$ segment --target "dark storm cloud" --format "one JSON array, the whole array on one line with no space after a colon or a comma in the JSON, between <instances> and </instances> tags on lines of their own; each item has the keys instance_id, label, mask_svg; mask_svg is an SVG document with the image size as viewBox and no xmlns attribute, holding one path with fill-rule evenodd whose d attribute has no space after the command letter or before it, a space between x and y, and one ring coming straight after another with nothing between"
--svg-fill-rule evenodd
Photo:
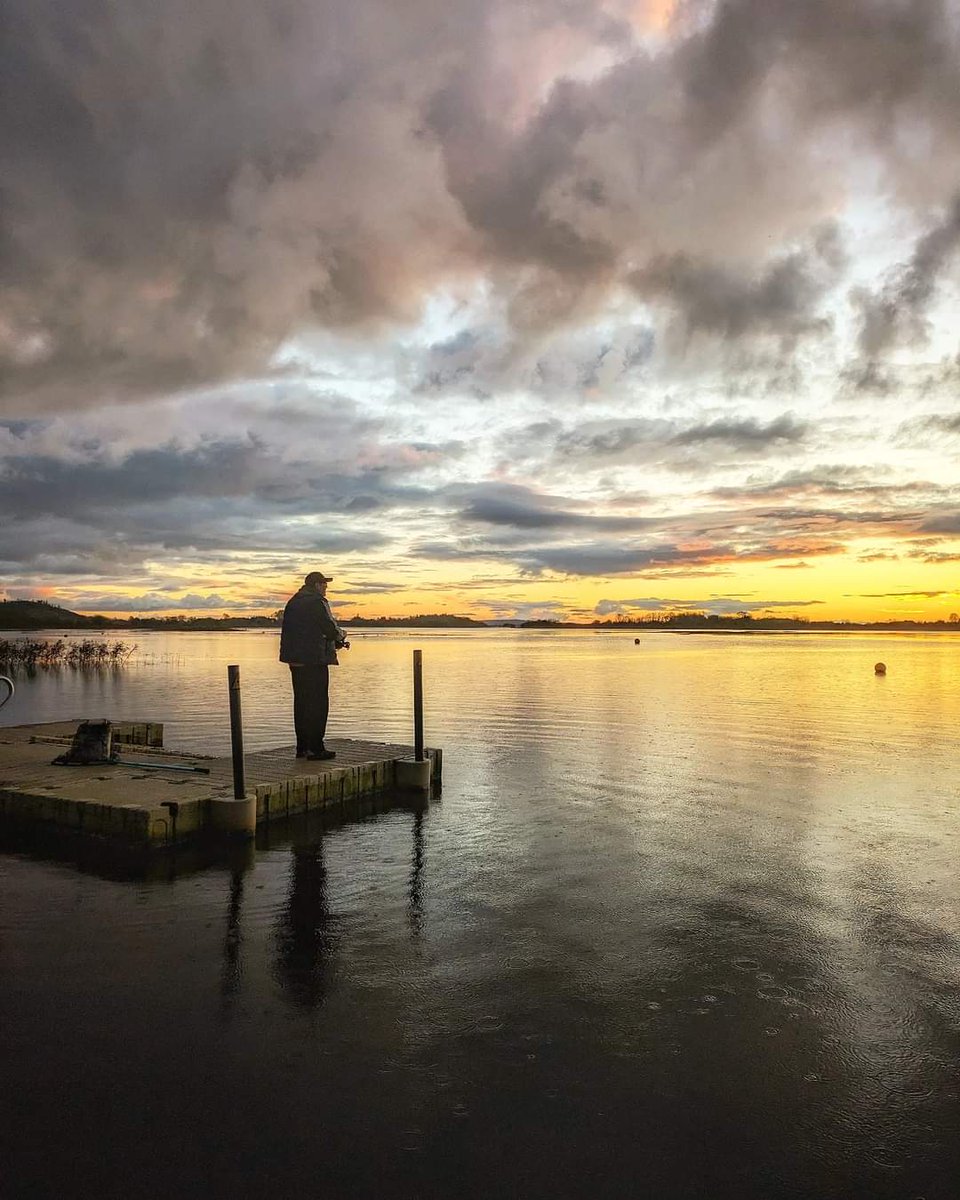
<instances>
[{"instance_id":1,"label":"dark storm cloud","mask_svg":"<svg viewBox=\"0 0 960 1200\"><path fill-rule=\"evenodd\" d=\"M425 489L403 485L392 471L369 470L353 475L323 472L319 466L292 467L260 444L245 442L221 442L185 452L171 446L133 453L119 462L97 461L78 463L48 457L6 458L0 478L0 510L12 518L29 519L44 515L72 516L101 514L128 527L135 519L143 529L164 518L181 517L186 533L196 527L198 517L246 513L284 517L325 513L358 517L384 509L418 504L431 495Z\"/></svg>"},{"instance_id":2,"label":"dark storm cloud","mask_svg":"<svg viewBox=\"0 0 960 1200\"><path fill-rule=\"evenodd\" d=\"M810 423L796 419L792 414L787 413L766 424L753 419L724 419L692 425L679 431L671 437L670 444L681 446L701 445L705 443L719 442L739 450L761 450L770 446L794 445L805 440L811 429Z\"/></svg>"},{"instance_id":3,"label":"dark storm cloud","mask_svg":"<svg viewBox=\"0 0 960 1200\"><path fill-rule=\"evenodd\" d=\"M844 261L836 229L826 228L816 237L811 248L776 259L752 278L729 269L679 253L668 257L657 257L627 278L638 295L647 300L662 300L677 308L687 334L709 333L733 340L755 332L774 334L790 342L810 333L825 331L831 322L816 311L827 290L838 280Z\"/></svg>"},{"instance_id":4,"label":"dark storm cloud","mask_svg":"<svg viewBox=\"0 0 960 1200\"><path fill-rule=\"evenodd\" d=\"M255 505L240 509L186 500L150 508L131 508L120 517L112 510L93 511L80 520L44 517L0 526L0 570L9 575L30 571L34 577L41 575L93 576L129 580L129 573L148 561L179 560L185 557L221 566L231 555L260 553L315 554L345 554L388 546L391 538L378 528L338 527L329 521L291 527L265 516Z\"/></svg>"},{"instance_id":5,"label":"dark storm cloud","mask_svg":"<svg viewBox=\"0 0 960 1200\"><path fill-rule=\"evenodd\" d=\"M434 443L398 437L381 422L357 413L349 402L328 397L314 398L313 408L282 403L264 406L228 394L209 410L201 401L127 408L108 417L70 420L62 418L0 426L0 511L16 517L151 507L182 498L220 498L241 504L247 501L282 514L341 512L357 515L417 502L429 493L414 482L419 472L455 459L463 451L459 443ZM236 433L224 431L223 411L229 409Z\"/></svg>"},{"instance_id":6,"label":"dark storm cloud","mask_svg":"<svg viewBox=\"0 0 960 1200\"><path fill-rule=\"evenodd\" d=\"M640 517L623 517L584 513L558 507L556 499L516 485L500 485L488 484L477 487L469 501L458 512L461 521L510 527L517 530L534 530L551 531L578 530L600 532L637 531L650 525L650 520Z\"/></svg>"},{"instance_id":7,"label":"dark storm cloud","mask_svg":"<svg viewBox=\"0 0 960 1200\"><path fill-rule=\"evenodd\" d=\"M379 441L345 414L340 424L341 440L358 448L364 463L354 461L333 438L269 442L258 432L234 439L204 440L188 448L175 440L157 448L123 453L73 425L70 437L62 441L60 425L34 427L0 449L0 506L0 558L7 573L29 568L49 574L117 574L122 567L183 554L224 556L244 551L342 554L384 547L391 539L382 514L434 504L435 494L412 479L423 465L445 457L440 447ZM45 445L49 453L34 452Z\"/></svg>"},{"instance_id":8,"label":"dark storm cloud","mask_svg":"<svg viewBox=\"0 0 960 1200\"><path fill-rule=\"evenodd\" d=\"M918 239L909 262L894 271L881 290L875 294L862 290L854 292L853 299L861 314L859 347L865 358L872 361L897 342L924 340L926 332L925 316L935 296L939 278L960 246L960 194L953 199L942 219Z\"/></svg>"},{"instance_id":9,"label":"dark storm cloud","mask_svg":"<svg viewBox=\"0 0 960 1200\"><path fill-rule=\"evenodd\" d=\"M543 546L516 553L513 559L522 570L537 573L547 570L573 576L643 575L650 569L682 568L740 561L767 561L798 553L817 555L837 553L842 547L825 544L810 544L792 547L777 544L755 545L747 549L728 543L720 543L699 549L669 544L649 545L626 544L618 541L585 545Z\"/></svg>"},{"instance_id":10,"label":"dark storm cloud","mask_svg":"<svg viewBox=\"0 0 960 1200\"><path fill-rule=\"evenodd\" d=\"M960 535L960 511L936 514L924 521L920 527L922 532L949 535Z\"/></svg>"},{"instance_id":11,"label":"dark storm cloud","mask_svg":"<svg viewBox=\"0 0 960 1200\"><path fill-rule=\"evenodd\" d=\"M674 470L692 469L707 461L714 462L746 454L754 458L796 449L804 444L815 431L810 423L799 419L790 412L765 422L752 417L734 415L714 419L680 420L664 418L594 419L571 425L555 420L537 422L507 436L503 444L505 457L573 464L581 468L603 468L615 462L659 464Z\"/></svg>"},{"instance_id":12,"label":"dark storm cloud","mask_svg":"<svg viewBox=\"0 0 960 1200\"><path fill-rule=\"evenodd\" d=\"M794 336L816 327L817 272L793 248L838 208L848 176L824 146L836 137L848 162L873 154L897 199L922 213L946 202L960 167L956 23L947 0L720 0L704 21L676 24L674 41L656 56L637 48L628 22L585 0L388 2L217 0L83 0L7 0L0 54L0 376L9 406L72 405L261 369L287 334L307 324L337 327L410 320L437 286L484 274L503 299L515 330L529 335L579 318L630 277L682 310L692 327L734 338L762 332ZM947 250L933 240L913 273L933 279ZM588 81L554 80L600 54L609 64ZM908 285L904 304L917 315L927 302L922 286ZM883 316L868 344L883 343L890 322Z\"/></svg>"},{"instance_id":13,"label":"dark storm cloud","mask_svg":"<svg viewBox=\"0 0 960 1200\"><path fill-rule=\"evenodd\" d=\"M225 442L185 452L170 448L136 452L120 463L100 462L70 462L50 457L9 458L4 461L0 484L0 510L15 518L31 518L40 515L66 516L103 509L121 511L131 505L150 505L183 496L241 496L249 492L251 475L258 457L258 448L249 442Z\"/></svg>"}]
</instances>

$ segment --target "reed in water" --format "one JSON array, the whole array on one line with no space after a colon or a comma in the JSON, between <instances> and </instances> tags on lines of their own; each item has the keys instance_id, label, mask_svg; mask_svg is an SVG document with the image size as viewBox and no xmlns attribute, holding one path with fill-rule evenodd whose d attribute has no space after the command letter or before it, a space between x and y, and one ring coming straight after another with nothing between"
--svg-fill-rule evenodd
<instances>
[{"instance_id":1,"label":"reed in water","mask_svg":"<svg viewBox=\"0 0 960 1200\"><path fill-rule=\"evenodd\" d=\"M12 669L32 669L52 667L94 668L117 667L124 665L135 651L136 646L120 641L111 642L101 639L68 640L64 639L49 640L24 638L0 639L0 667Z\"/></svg>"}]
</instances>

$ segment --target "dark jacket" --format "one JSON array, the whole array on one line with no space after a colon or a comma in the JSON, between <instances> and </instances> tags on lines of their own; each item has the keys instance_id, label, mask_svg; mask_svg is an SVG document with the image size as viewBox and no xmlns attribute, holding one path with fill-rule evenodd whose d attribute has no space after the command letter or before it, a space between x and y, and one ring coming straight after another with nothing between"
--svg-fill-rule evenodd
<instances>
[{"instance_id":1,"label":"dark jacket","mask_svg":"<svg viewBox=\"0 0 960 1200\"><path fill-rule=\"evenodd\" d=\"M343 633L333 618L325 598L315 591L302 588L286 603L282 621L279 658L281 662L308 665L337 665L336 647L343 644Z\"/></svg>"}]
</instances>

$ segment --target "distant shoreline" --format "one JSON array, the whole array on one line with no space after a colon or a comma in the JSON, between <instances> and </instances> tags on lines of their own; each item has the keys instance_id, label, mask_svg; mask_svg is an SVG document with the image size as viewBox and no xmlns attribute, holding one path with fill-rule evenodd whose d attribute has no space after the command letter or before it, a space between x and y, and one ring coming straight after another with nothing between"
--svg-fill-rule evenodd
<instances>
[{"instance_id":1,"label":"distant shoreline","mask_svg":"<svg viewBox=\"0 0 960 1200\"><path fill-rule=\"evenodd\" d=\"M935 624L900 626L847 625L828 627L763 628L757 627L684 628L677 626L610 626L566 625L554 627L499 625L459 627L422 625L416 626L385 622L371 627L344 626L353 635L399 632L475 632L575 633L620 634L633 636L671 634L685 636L719 635L726 637L738 635L790 635L799 636L816 634L909 633L921 634L942 633L960 633L960 626ZM225 621L214 626L181 624L168 626L161 625L135 626L118 623L107 628L65 627L54 626L22 628L0 625L0 638L61 637L88 637L92 634L220 633L258 632L280 634L279 626L274 625L263 627L235 624Z\"/></svg>"},{"instance_id":2,"label":"distant shoreline","mask_svg":"<svg viewBox=\"0 0 960 1200\"><path fill-rule=\"evenodd\" d=\"M345 629L353 631L397 629L496 629L638 633L665 632L702 633L869 632L960 632L960 620L860 622L814 621L784 617L756 617L744 613L722 617L689 611L635 621L619 619L581 623L544 620L482 622L471 617L443 614L423 614L410 617L366 618L358 616L337 618ZM42 601L0 601L0 632L21 634L78 631L206 632L279 629L279 614L243 617L226 614L221 616L116 618L83 615Z\"/></svg>"}]
</instances>

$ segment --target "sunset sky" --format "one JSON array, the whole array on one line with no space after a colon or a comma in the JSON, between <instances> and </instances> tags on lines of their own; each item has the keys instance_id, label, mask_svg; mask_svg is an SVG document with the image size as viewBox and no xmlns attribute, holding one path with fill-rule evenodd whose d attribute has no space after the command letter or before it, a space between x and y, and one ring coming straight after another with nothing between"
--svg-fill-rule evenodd
<instances>
[{"instance_id":1,"label":"sunset sky","mask_svg":"<svg viewBox=\"0 0 960 1200\"><path fill-rule=\"evenodd\" d=\"M90 613L275 610L310 568L335 576L330 596L344 616L453 612L481 618L591 617L689 608L835 618L942 618L960 609L960 2L947 0L172 0L8 0L9 28L0 50L0 596L44 598Z\"/></svg>"}]
</instances>

